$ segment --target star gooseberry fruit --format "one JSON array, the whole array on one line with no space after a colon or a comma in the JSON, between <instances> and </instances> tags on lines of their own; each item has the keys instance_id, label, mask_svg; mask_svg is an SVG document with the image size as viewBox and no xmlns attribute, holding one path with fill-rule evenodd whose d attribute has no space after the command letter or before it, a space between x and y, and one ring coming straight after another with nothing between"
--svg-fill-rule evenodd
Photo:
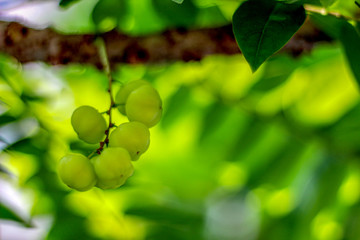
<instances>
[{"instance_id":1,"label":"star gooseberry fruit","mask_svg":"<svg viewBox=\"0 0 360 240\"><path fill-rule=\"evenodd\" d=\"M144 124L149 128L154 126L160 121L162 113L162 102L159 93L150 85L142 85L130 93L127 99L125 106L126 111L129 121L136 121L140 122Z\"/></svg>"},{"instance_id":2,"label":"star gooseberry fruit","mask_svg":"<svg viewBox=\"0 0 360 240\"><path fill-rule=\"evenodd\" d=\"M103 116L94 108L90 106L81 106L75 110L72 115L71 119L71 123L75 132L77 133L79 138L84 141L91 144L98 143L104 138L107 127L106 122Z\"/></svg>"},{"instance_id":3,"label":"star gooseberry fruit","mask_svg":"<svg viewBox=\"0 0 360 240\"><path fill-rule=\"evenodd\" d=\"M111 134L109 140L109 147L122 147L126 149L129 153L132 159L132 160L136 160L148 149L150 142L150 134L149 130L143 123L137 122L129 122L119 125Z\"/></svg>"},{"instance_id":4,"label":"star gooseberry fruit","mask_svg":"<svg viewBox=\"0 0 360 240\"><path fill-rule=\"evenodd\" d=\"M118 110L124 115L126 115L126 111L125 106L126 101L130 93L134 90L143 85L150 85L149 82L148 82L144 80L134 80L136 81L131 81L123 85L117 93L115 97L115 102L118 106Z\"/></svg>"},{"instance_id":5,"label":"star gooseberry fruit","mask_svg":"<svg viewBox=\"0 0 360 240\"><path fill-rule=\"evenodd\" d=\"M80 154L73 153L64 156L60 161L58 167L58 173L62 181L69 187L79 191L86 191L92 188L96 183L96 177L95 172L93 166L88 158Z\"/></svg>"},{"instance_id":6,"label":"star gooseberry fruit","mask_svg":"<svg viewBox=\"0 0 360 240\"><path fill-rule=\"evenodd\" d=\"M100 155L95 157L91 159L95 170L96 175L98 179L96 186L102 189L111 189L119 187L124 184L127 179L132 175L134 170L131 162L131 158L127 150L123 148L117 147L109 147L104 150Z\"/></svg>"}]
</instances>

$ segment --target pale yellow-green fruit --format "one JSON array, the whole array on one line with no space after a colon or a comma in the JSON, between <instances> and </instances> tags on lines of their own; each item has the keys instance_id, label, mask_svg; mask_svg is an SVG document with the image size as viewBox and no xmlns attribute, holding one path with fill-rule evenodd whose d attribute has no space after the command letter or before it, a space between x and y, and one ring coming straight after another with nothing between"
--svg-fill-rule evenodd
<instances>
[{"instance_id":1,"label":"pale yellow-green fruit","mask_svg":"<svg viewBox=\"0 0 360 240\"><path fill-rule=\"evenodd\" d=\"M61 180L69 187L79 191L86 191L92 188L96 183L96 177L95 172L93 166L88 158L80 154L73 153L65 156L61 159L58 165L58 173Z\"/></svg>"},{"instance_id":2,"label":"pale yellow-green fruit","mask_svg":"<svg viewBox=\"0 0 360 240\"><path fill-rule=\"evenodd\" d=\"M150 133L148 127L142 123L138 122L129 122L119 125L111 134L109 140L109 147L122 147L126 149L129 153L132 159L132 160L136 160L148 149L150 142Z\"/></svg>"},{"instance_id":3,"label":"pale yellow-green fruit","mask_svg":"<svg viewBox=\"0 0 360 240\"><path fill-rule=\"evenodd\" d=\"M102 189L112 189L117 188L124 184L127 179L132 175L134 170L131 162L131 158L128 152L125 148L115 147L109 147L102 151L100 155L93 158L92 161L98 181L97 182L96 186Z\"/></svg>"},{"instance_id":4,"label":"pale yellow-green fruit","mask_svg":"<svg viewBox=\"0 0 360 240\"><path fill-rule=\"evenodd\" d=\"M118 106L118 110L124 115L126 115L126 111L125 106L126 101L130 93L134 90L143 85L150 85L149 82L148 82L144 80L134 80L136 81L131 81L125 84L120 88L115 97L115 102Z\"/></svg>"},{"instance_id":5,"label":"pale yellow-green fruit","mask_svg":"<svg viewBox=\"0 0 360 240\"><path fill-rule=\"evenodd\" d=\"M101 141L105 136L105 132L107 128L106 122L102 114L101 114L94 108L90 106L81 106L74 111L71 118L71 123L75 132L77 133L79 138L84 141L91 144L97 143Z\"/></svg>"},{"instance_id":6,"label":"pale yellow-green fruit","mask_svg":"<svg viewBox=\"0 0 360 240\"><path fill-rule=\"evenodd\" d=\"M148 127L152 127L157 124L160 120L162 115L162 102L159 94L156 89L149 85L143 85L131 92L128 97L125 105L127 116L130 121L136 121L140 122L144 124Z\"/></svg>"}]
</instances>

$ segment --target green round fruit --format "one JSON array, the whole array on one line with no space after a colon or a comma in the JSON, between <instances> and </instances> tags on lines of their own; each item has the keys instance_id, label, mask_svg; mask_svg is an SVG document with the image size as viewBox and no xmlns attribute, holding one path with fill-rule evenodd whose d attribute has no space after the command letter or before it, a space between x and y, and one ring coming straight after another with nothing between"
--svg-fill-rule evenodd
<instances>
[{"instance_id":1,"label":"green round fruit","mask_svg":"<svg viewBox=\"0 0 360 240\"><path fill-rule=\"evenodd\" d=\"M132 160L136 160L148 149L150 142L150 134L149 130L143 123L137 122L129 122L119 125L111 134L109 140L109 147L122 147L126 149L129 153L132 159Z\"/></svg>"},{"instance_id":2,"label":"green round fruit","mask_svg":"<svg viewBox=\"0 0 360 240\"><path fill-rule=\"evenodd\" d=\"M139 87L143 85L149 85L149 82L148 82L144 80L134 80L136 81L131 81L123 85L117 93L115 97L115 103L118 105L118 109L123 115L127 115L126 114L125 104L130 93Z\"/></svg>"},{"instance_id":3,"label":"green round fruit","mask_svg":"<svg viewBox=\"0 0 360 240\"><path fill-rule=\"evenodd\" d=\"M136 121L140 122L144 124L149 128L154 126L160 121L162 113L162 102L159 93L152 86L148 85L143 85L131 92L128 97L127 101L125 105L126 111L129 121Z\"/></svg>"},{"instance_id":4,"label":"green round fruit","mask_svg":"<svg viewBox=\"0 0 360 240\"><path fill-rule=\"evenodd\" d=\"M105 136L105 132L107 128L106 122L103 116L94 108L90 106L81 106L74 111L71 118L71 123L75 132L77 133L79 138L84 141L91 144L97 143L101 141Z\"/></svg>"},{"instance_id":5,"label":"green round fruit","mask_svg":"<svg viewBox=\"0 0 360 240\"><path fill-rule=\"evenodd\" d=\"M102 189L111 189L119 187L124 184L127 179L132 175L134 170L131 162L131 158L127 150L123 148L117 147L112 148L110 147L102 151L100 155L93 158L92 161L98 181L97 182L96 186Z\"/></svg>"},{"instance_id":6,"label":"green round fruit","mask_svg":"<svg viewBox=\"0 0 360 240\"><path fill-rule=\"evenodd\" d=\"M96 183L96 177L95 172L93 166L88 158L80 154L72 153L74 154L69 154L63 157L60 161L58 167L58 173L61 180L69 187L79 191L86 191L92 188Z\"/></svg>"}]
</instances>

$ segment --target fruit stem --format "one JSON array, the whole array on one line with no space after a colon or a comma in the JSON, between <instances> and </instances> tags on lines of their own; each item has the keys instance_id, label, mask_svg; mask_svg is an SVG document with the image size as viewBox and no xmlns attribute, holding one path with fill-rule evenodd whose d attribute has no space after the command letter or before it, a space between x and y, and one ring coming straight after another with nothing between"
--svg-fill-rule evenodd
<instances>
[{"instance_id":1,"label":"fruit stem","mask_svg":"<svg viewBox=\"0 0 360 240\"><path fill-rule=\"evenodd\" d=\"M89 160L96 152L97 154L98 149L97 149L94 151L89 155L87 157Z\"/></svg>"},{"instance_id":2,"label":"fruit stem","mask_svg":"<svg viewBox=\"0 0 360 240\"><path fill-rule=\"evenodd\" d=\"M107 53L106 46L106 45L104 41L101 37L97 39L97 43L100 59L104 69L104 71L108 79L108 91L110 99L110 105L108 111L106 111L109 117L109 124L107 130L105 131L106 137L104 141L103 141L106 145L108 148L109 139L110 129L113 125L112 120L112 109L115 104L112 92L112 87L113 79L111 73L110 66ZM103 145L101 145L97 150L98 153L102 151L103 149Z\"/></svg>"}]
</instances>

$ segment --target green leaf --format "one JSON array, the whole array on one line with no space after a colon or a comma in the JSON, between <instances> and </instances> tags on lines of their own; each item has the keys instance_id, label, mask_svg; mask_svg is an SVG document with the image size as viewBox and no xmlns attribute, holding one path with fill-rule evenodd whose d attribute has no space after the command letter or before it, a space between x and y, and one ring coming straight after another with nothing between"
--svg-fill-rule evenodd
<instances>
[{"instance_id":1,"label":"green leaf","mask_svg":"<svg viewBox=\"0 0 360 240\"><path fill-rule=\"evenodd\" d=\"M334 4L337 0L320 0L321 4L325 7L329 7Z\"/></svg>"},{"instance_id":2,"label":"green leaf","mask_svg":"<svg viewBox=\"0 0 360 240\"><path fill-rule=\"evenodd\" d=\"M124 17L127 11L127 6L126 1L122 0L121 1L117 0L116 1L112 0L100 0L95 6L92 13L92 19L94 23L100 31L105 31L103 32L109 31L116 27L119 23Z\"/></svg>"},{"instance_id":3,"label":"green leaf","mask_svg":"<svg viewBox=\"0 0 360 240\"><path fill-rule=\"evenodd\" d=\"M325 15L314 13L313 12L310 16L311 21L323 31L328 35L332 37L332 38L339 39L340 37L341 31L340 33L341 25L340 27L341 24L338 18L329 15Z\"/></svg>"},{"instance_id":4,"label":"green leaf","mask_svg":"<svg viewBox=\"0 0 360 240\"><path fill-rule=\"evenodd\" d=\"M7 206L0 202L0 219L15 221L21 224L26 227L33 227L33 226L30 220L26 220L26 219L20 216L13 210Z\"/></svg>"},{"instance_id":5,"label":"green leaf","mask_svg":"<svg viewBox=\"0 0 360 240\"><path fill-rule=\"evenodd\" d=\"M357 104L354 108L349 111L344 115L334 124L322 130L323 134L328 140L331 145L331 149L338 149L339 152L350 154L360 153L360 131L359 127L360 109L360 104Z\"/></svg>"},{"instance_id":6,"label":"green leaf","mask_svg":"<svg viewBox=\"0 0 360 240\"><path fill-rule=\"evenodd\" d=\"M38 96L31 95L26 93L22 93L20 96L20 98L23 102L36 101L41 102L46 100L46 98Z\"/></svg>"},{"instance_id":7,"label":"green leaf","mask_svg":"<svg viewBox=\"0 0 360 240\"><path fill-rule=\"evenodd\" d=\"M13 116L7 115L1 115L0 118L0 126L7 124L11 122L13 122L17 120L19 120Z\"/></svg>"},{"instance_id":8,"label":"green leaf","mask_svg":"<svg viewBox=\"0 0 360 240\"><path fill-rule=\"evenodd\" d=\"M326 33L335 39L339 39L342 44L344 51L351 69L358 84L360 84L360 64L359 66L360 58L360 34L358 30L345 19L329 15L324 16L319 14L313 13L311 16L311 20L320 28Z\"/></svg>"},{"instance_id":9,"label":"green leaf","mask_svg":"<svg viewBox=\"0 0 360 240\"><path fill-rule=\"evenodd\" d=\"M90 144L85 143L82 141L74 141L69 143L69 148L70 146L71 151L80 153L86 156L90 155L97 147L93 147L95 146Z\"/></svg>"},{"instance_id":10,"label":"green leaf","mask_svg":"<svg viewBox=\"0 0 360 240\"><path fill-rule=\"evenodd\" d=\"M281 2L276 2L259 0L243 2L233 15L233 29L236 40L245 58L248 62L253 72L255 72L263 62L273 54L283 47L304 22L306 15L303 6L299 4L288 4Z\"/></svg>"},{"instance_id":11,"label":"green leaf","mask_svg":"<svg viewBox=\"0 0 360 240\"><path fill-rule=\"evenodd\" d=\"M171 0L174 2L180 4L182 4L184 0Z\"/></svg>"},{"instance_id":12,"label":"green leaf","mask_svg":"<svg viewBox=\"0 0 360 240\"><path fill-rule=\"evenodd\" d=\"M33 155L38 156L42 154L43 150L39 148L39 147L35 145L35 141L33 139L29 138L25 138L7 147L6 149L10 151L14 151Z\"/></svg>"},{"instance_id":13,"label":"green leaf","mask_svg":"<svg viewBox=\"0 0 360 240\"><path fill-rule=\"evenodd\" d=\"M191 93L189 88L184 86L181 86L176 93L172 95L170 99L167 102L167 104L161 122L161 126L165 128L169 126L178 119L181 119L181 116L187 111L191 108Z\"/></svg>"},{"instance_id":14,"label":"green leaf","mask_svg":"<svg viewBox=\"0 0 360 240\"><path fill-rule=\"evenodd\" d=\"M153 5L158 14L166 21L167 21L170 26L182 27L186 27L191 26L195 23L199 10L195 5L192 0L186 0L181 4L177 4L172 1L164 0L152 0Z\"/></svg>"},{"instance_id":15,"label":"green leaf","mask_svg":"<svg viewBox=\"0 0 360 240\"><path fill-rule=\"evenodd\" d=\"M343 22L342 25L341 29L340 40L342 43L348 62L351 69L358 84L360 84L360 36L358 32L356 30L351 24L347 22Z\"/></svg>"},{"instance_id":16,"label":"green leaf","mask_svg":"<svg viewBox=\"0 0 360 240\"><path fill-rule=\"evenodd\" d=\"M65 7L63 8L68 7L72 4L80 0L62 0L59 2L59 6L63 7Z\"/></svg>"},{"instance_id":17,"label":"green leaf","mask_svg":"<svg viewBox=\"0 0 360 240\"><path fill-rule=\"evenodd\" d=\"M218 128L227 116L229 113L229 107L228 107L221 102L217 101L209 107L204 114L203 118L202 127L201 131L199 135L199 141L202 142Z\"/></svg>"},{"instance_id":18,"label":"green leaf","mask_svg":"<svg viewBox=\"0 0 360 240\"><path fill-rule=\"evenodd\" d=\"M22 91L22 87L19 80L21 69L19 64L14 59L4 55L0 55L0 80L2 79L14 92L18 94Z\"/></svg>"},{"instance_id":19,"label":"green leaf","mask_svg":"<svg viewBox=\"0 0 360 240\"><path fill-rule=\"evenodd\" d=\"M297 67L295 63L290 59L288 57L284 58L277 58L272 61L269 61L265 67L263 75L256 83L252 86L251 91L267 92L279 86L285 82L291 75L296 68Z\"/></svg>"}]
</instances>

